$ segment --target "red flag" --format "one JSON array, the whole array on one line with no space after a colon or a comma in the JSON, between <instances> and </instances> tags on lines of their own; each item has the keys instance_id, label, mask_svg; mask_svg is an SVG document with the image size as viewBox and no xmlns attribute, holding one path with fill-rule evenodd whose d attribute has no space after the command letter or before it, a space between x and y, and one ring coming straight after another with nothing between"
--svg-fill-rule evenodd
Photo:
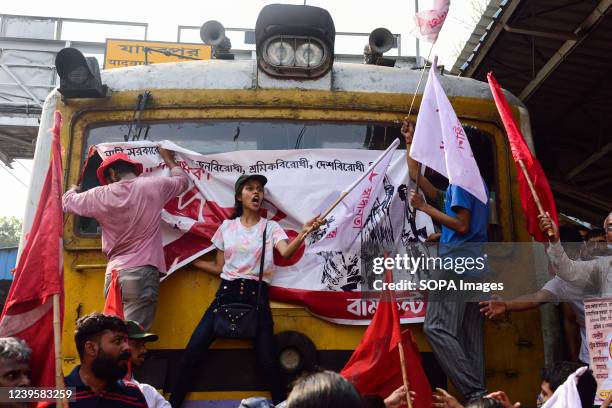
<instances>
[{"instance_id":1,"label":"red flag","mask_svg":"<svg viewBox=\"0 0 612 408\"><path fill-rule=\"evenodd\" d=\"M421 357L411 332L407 330L401 333L396 301L391 291L384 291L375 314L360 343L343 369L340 374L352 383L362 395L379 395L384 399L403 384L398 345L400 341L400 335L407 365L407 371L410 390L415 392L417 396L413 404L413 408L430 408L432 404L432 390L421 364Z\"/></svg>"},{"instance_id":2,"label":"red flag","mask_svg":"<svg viewBox=\"0 0 612 408\"><path fill-rule=\"evenodd\" d=\"M549 213L554 222L558 225L558 219L556 207L552 192L545 174L539 162L531 153L520 130L514 120L509 106L498 83L491 72L486 75L498 110L506 130L513 158L517 169L521 204L527 220L527 230L537 241L548 242L547 236L540 231L538 218L539 212L524 174L519 164L519 160L523 161L544 210Z\"/></svg>"},{"instance_id":3,"label":"red flag","mask_svg":"<svg viewBox=\"0 0 612 408\"><path fill-rule=\"evenodd\" d=\"M13 281L0 320L0 336L5 337L13 336L25 340L32 351L30 363L32 370L32 386L55 387L55 364L53 322L53 295L59 294L61 298L60 315L63 321L63 286L62 241L63 218L61 202L62 188L62 173L61 150L59 135L62 121L60 113L56 111L54 126L52 130L53 136L51 152L51 159L32 226L16 267Z\"/></svg>"},{"instance_id":4,"label":"red flag","mask_svg":"<svg viewBox=\"0 0 612 408\"><path fill-rule=\"evenodd\" d=\"M109 315L115 315L123 320L125 319L124 314L122 299L121 289L118 278L118 273L115 269L111 273L111 280L109 286L109 288L105 302L103 313Z\"/></svg>"}]
</instances>

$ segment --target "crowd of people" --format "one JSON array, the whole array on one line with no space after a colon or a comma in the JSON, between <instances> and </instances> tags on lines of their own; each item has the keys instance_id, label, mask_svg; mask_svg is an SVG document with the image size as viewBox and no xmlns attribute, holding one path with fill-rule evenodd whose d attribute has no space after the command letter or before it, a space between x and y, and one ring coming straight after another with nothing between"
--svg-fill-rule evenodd
<instances>
[{"instance_id":1,"label":"crowd of people","mask_svg":"<svg viewBox=\"0 0 612 408\"><path fill-rule=\"evenodd\" d=\"M244 175L235 181L235 215L222 223L211 240L217 252L213 260L195 260L192 266L220 277L220 284L214 299L195 328L185 350L181 367L168 401L152 386L138 381L132 369L143 365L149 342L157 341L158 336L148 332L154 320L159 288L159 277L166 272L160 231L161 211L165 203L188 188L188 178L176 163L172 152L159 148L160 154L170 171L170 177L139 177L143 166L121 153L105 158L96 172L101 186L83 192L75 185L62 196L65 212L96 218L101 226L103 252L109 257L104 290L107 296L114 274L120 287L125 319L100 313L86 315L77 320L74 339L80 362L65 379L66 386L76 388L76 400L69 405L76 407L181 407L206 351L217 337L250 338L273 401L253 397L242 401L241 407L282 406L292 408L327 407L405 407L407 390L402 386L387 396L360 395L352 384L338 374L330 371L311 373L297 380L288 395L281 378L273 334L273 321L268 298L268 286L274 273L273 249L289 259L311 233L326 221L317 216L306 222L298 235L290 240L278 223L260 216L267 179L262 175ZM490 392L486 387L483 329L485 318L495 318L507 312L527 310L545 303L574 299L570 304L581 333L581 350L570 357L576 361L556 364L543 370L541 389L537 402L539 406L559 396L565 385L577 387L583 407L592 407L597 385L590 370L580 368L589 362L585 336L584 307L579 299L587 283L596 283L603 295L612 293L608 272L612 271L609 247L612 242L612 217L611 213L604 222L603 230L592 231L589 237L598 244L587 251L575 251L560 244L583 238L565 229L560 230L547 214L539 216L541 231L551 231L547 253L555 276L534 294L510 300L492 299L478 303L449 298L447 293L432 293L429 299L423 329L439 365L463 398L463 404L443 389L436 389L433 398L435 408L517 407L503 391ZM405 120L402 129L407 148L406 156L410 177L419 181L423 194L411 191L409 200L412 207L429 215L440 228L440 252L454 244L487 242L489 207L461 187L451 184L443 191L437 188L427 175L419 176L419 165L408 155L415 125ZM0 341L0 386L29 386L29 348L22 340L3 337ZM478 164L486 159L476 140L470 140ZM256 316L252 319L240 319L241 315ZM452 273L442 270L440 278Z\"/></svg>"}]
</instances>

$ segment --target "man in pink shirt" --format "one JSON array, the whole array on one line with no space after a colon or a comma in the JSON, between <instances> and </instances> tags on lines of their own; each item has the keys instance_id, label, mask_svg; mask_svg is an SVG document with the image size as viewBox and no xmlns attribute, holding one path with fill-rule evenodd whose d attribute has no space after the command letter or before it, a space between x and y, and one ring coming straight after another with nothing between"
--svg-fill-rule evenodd
<instances>
[{"instance_id":1,"label":"man in pink shirt","mask_svg":"<svg viewBox=\"0 0 612 408\"><path fill-rule=\"evenodd\" d=\"M109 260L106 271L104 295L108 294L112 271L117 271L126 320L135 320L148 330L154 318L159 288L159 275L166 272L160 227L162 209L168 201L188 188L189 181L184 172L177 166L172 152L160 148L159 153L171 171L171 177L138 177L143 171L142 164L134 162L124 153L118 153L104 159L97 171L97 176L101 186L80 193L80 187L72 186L63 196L63 211L97 219L102 229L102 249Z\"/></svg>"}]
</instances>

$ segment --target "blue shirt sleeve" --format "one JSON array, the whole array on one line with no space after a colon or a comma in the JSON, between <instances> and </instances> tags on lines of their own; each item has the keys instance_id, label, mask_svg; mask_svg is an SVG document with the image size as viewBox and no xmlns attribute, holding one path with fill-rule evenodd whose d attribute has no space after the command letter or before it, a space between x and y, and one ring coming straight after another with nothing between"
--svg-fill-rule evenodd
<instances>
[{"instance_id":1,"label":"blue shirt sleeve","mask_svg":"<svg viewBox=\"0 0 612 408\"><path fill-rule=\"evenodd\" d=\"M476 200L476 198L468 192L462 188L458 186L454 185L450 185L448 189L451 189L451 203L450 203L452 210L456 212L459 209L456 207L461 207L466 209L472 212L474 200Z\"/></svg>"}]
</instances>

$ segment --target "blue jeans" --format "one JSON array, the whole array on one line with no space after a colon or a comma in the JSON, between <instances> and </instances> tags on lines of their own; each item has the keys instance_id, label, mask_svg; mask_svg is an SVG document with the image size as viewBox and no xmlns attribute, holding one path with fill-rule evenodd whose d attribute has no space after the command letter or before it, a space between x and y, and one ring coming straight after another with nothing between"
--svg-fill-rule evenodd
<instances>
[{"instance_id":1,"label":"blue jeans","mask_svg":"<svg viewBox=\"0 0 612 408\"><path fill-rule=\"evenodd\" d=\"M179 373L171 393L170 404L175 408L180 408L192 383L193 375L202 360L205 353L215 339L213 332L213 325L216 309L220 304L238 302L255 304L257 295L257 281L238 279L233 281L222 280L215 298L196 327L187 345ZM273 331L273 322L268 299L268 286L262 281L261 294L259 301L258 324L256 335L252 340L256 354L258 364L262 369L274 403L282 402L286 396L285 389L282 383L281 379L276 346Z\"/></svg>"}]
</instances>

